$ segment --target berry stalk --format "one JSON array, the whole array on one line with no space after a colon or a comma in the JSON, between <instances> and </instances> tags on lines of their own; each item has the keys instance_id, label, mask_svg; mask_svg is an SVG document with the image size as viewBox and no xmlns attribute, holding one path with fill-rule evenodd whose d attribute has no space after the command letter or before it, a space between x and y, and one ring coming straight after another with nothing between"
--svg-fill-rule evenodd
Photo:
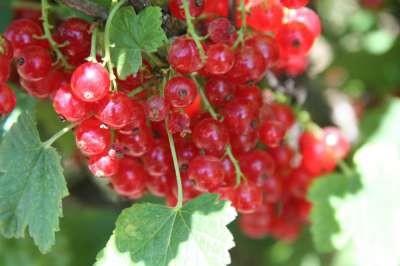
<instances>
[{"instance_id":1,"label":"berry stalk","mask_svg":"<svg viewBox=\"0 0 400 266\"><path fill-rule=\"evenodd\" d=\"M245 176L241 170L239 163L233 154L231 146L229 145L226 150L226 156L228 156L231 161L233 165L235 170L236 182L236 187L240 186L241 178Z\"/></svg>"},{"instance_id":2,"label":"berry stalk","mask_svg":"<svg viewBox=\"0 0 400 266\"><path fill-rule=\"evenodd\" d=\"M66 127L62 129L45 142L44 145L45 148L48 148L56 141L71 130L80 124L81 123L72 123Z\"/></svg>"},{"instance_id":3,"label":"berry stalk","mask_svg":"<svg viewBox=\"0 0 400 266\"><path fill-rule=\"evenodd\" d=\"M50 29L54 27L49 23L48 18L48 11L49 7L48 0L41 0L42 14L42 21L44 32L44 36L49 42L52 47L53 51L55 52L57 57L56 62L61 61L62 65L66 68L70 68L71 67L64 56L59 48L58 44L56 42L53 38Z\"/></svg>"},{"instance_id":4,"label":"berry stalk","mask_svg":"<svg viewBox=\"0 0 400 266\"><path fill-rule=\"evenodd\" d=\"M192 22L193 18L191 15L190 11L189 2L188 0L183 0L183 4L185 15L187 27L187 31L193 39L199 51L200 57L203 63L205 62L206 58L205 52L203 47L201 43L201 39L197 34L194 26Z\"/></svg>"},{"instance_id":5,"label":"berry stalk","mask_svg":"<svg viewBox=\"0 0 400 266\"><path fill-rule=\"evenodd\" d=\"M97 53L97 37L98 29L97 25L94 25L92 32L91 47L90 55L87 59L87 61L97 63L96 55Z\"/></svg>"},{"instance_id":6,"label":"berry stalk","mask_svg":"<svg viewBox=\"0 0 400 266\"><path fill-rule=\"evenodd\" d=\"M116 13L127 1L128 0L122 0L112 6L110 13L106 22L105 30L104 35L104 43L105 55L103 59L105 65L106 64L107 64L111 82L111 89L112 91L116 90L117 86L116 85L116 77L113 70L113 64L111 58L111 53L110 49L111 45L110 40L110 34L111 24L114 17Z\"/></svg>"},{"instance_id":7,"label":"berry stalk","mask_svg":"<svg viewBox=\"0 0 400 266\"><path fill-rule=\"evenodd\" d=\"M241 27L239 31L238 32L238 37L233 46L235 49L241 42L243 45L244 41L244 37L246 30L247 26L246 15L245 1L244 0L240 0L239 8L241 13Z\"/></svg>"},{"instance_id":8,"label":"berry stalk","mask_svg":"<svg viewBox=\"0 0 400 266\"><path fill-rule=\"evenodd\" d=\"M208 100L205 94L204 89L199 83L195 77L192 77L193 81L196 83L198 90L199 93L204 106L207 111L209 112L213 119L217 120L219 119L219 115L214 109L211 104Z\"/></svg>"}]
</instances>

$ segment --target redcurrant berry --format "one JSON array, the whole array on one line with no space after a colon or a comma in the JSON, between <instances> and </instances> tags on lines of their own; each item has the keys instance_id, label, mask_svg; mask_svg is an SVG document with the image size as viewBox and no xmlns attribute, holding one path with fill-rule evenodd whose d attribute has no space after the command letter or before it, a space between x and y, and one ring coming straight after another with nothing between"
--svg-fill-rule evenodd
<instances>
[{"instance_id":1,"label":"redcurrant berry","mask_svg":"<svg viewBox=\"0 0 400 266\"><path fill-rule=\"evenodd\" d=\"M9 88L7 84L3 83L4 84L0 84L0 116L5 116L12 112L16 105L16 98L15 94L13 90Z\"/></svg>"},{"instance_id":2,"label":"redcurrant berry","mask_svg":"<svg viewBox=\"0 0 400 266\"><path fill-rule=\"evenodd\" d=\"M290 9L297 9L306 6L309 2L309 0L280 0L281 4L286 7Z\"/></svg>"},{"instance_id":3,"label":"redcurrant berry","mask_svg":"<svg viewBox=\"0 0 400 266\"><path fill-rule=\"evenodd\" d=\"M211 118L206 118L197 123L194 127L192 137L195 144L199 149L203 149L207 152L205 153L216 156L222 156L225 152L226 148L229 143L229 134L227 129L224 124Z\"/></svg>"},{"instance_id":4,"label":"redcurrant berry","mask_svg":"<svg viewBox=\"0 0 400 266\"><path fill-rule=\"evenodd\" d=\"M246 40L246 45L253 48L254 49L258 50L265 60L265 63L267 67L268 67L274 64L279 58L279 48L276 43L275 39L269 36L260 34L257 34L252 37Z\"/></svg>"},{"instance_id":5,"label":"redcurrant berry","mask_svg":"<svg viewBox=\"0 0 400 266\"><path fill-rule=\"evenodd\" d=\"M117 133L115 141L120 144L124 147L126 153L130 156L136 157L140 157L147 153L152 147L154 141L150 129L146 127L148 126L140 127L133 131L129 135Z\"/></svg>"},{"instance_id":6,"label":"redcurrant berry","mask_svg":"<svg viewBox=\"0 0 400 266\"><path fill-rule=\"evenodd\" d=\"M184 112L177 110L169 113L168 117L167 122L168 131L172 134L178 134L178 133L183 137L188 133L190 133L190 118L188 114Z\"/></svg>"},{"instance_id":7,"label":"redcurrant berry","mask_svg":"<svg viewBox=\"0 0 400 266\"><path fill-rule=\"evenodd\" d=\"M290 22L285 24L281 27L277 33L276 38L278 44L280 48L281 55L290 56L294 56L303 55L307 54L312 47L315 38L310 30L303 23L295 22Z\"/></svg>"},{"instance_id":8,"label":"redcurrant berry","mask_svg":"<svg viewBox=\"0 0 400 266\"><path fill-rule=\"evenodd\" d=\"M71 122L75 122L80 121L88 117L90 110L91 112L91 108L87 103L82 101L75 96L67 85L62 85L55 93L53 99L53 106L58 115L67 120Z\"/></svg>"},{"instance_id":9,"label":"redcurrant berry","mask_svg":"<svg viewBox=\"0 0 400 266\"><path fill-rule=\"evenodd\" d=\"M209 23L208 28L208 36L211 41L215 43L224 43L231 44L235 41L236 35L235 29L231 22L226 18L223 17L214 19Z\"/></svg>"},{"instance_id":10,"label":"redcurrant berry","mask_svg":"<svg viewBox=\"0 0 400 266\"><path fill-rule=\"evenodd\" d=\"M285 126L282 122L275 120L267 120L261 125L260 129L259 134L261 142L267 146L267 147L274 148L279 146L285 136L286 133Z\"/></svg>"},{"instance_id":11,"label":"redcurrant berry","mask_svg":"<svg viewBox=\"0 0 400 266\"><path fill-rule=\"evenodd\" d=\"M230 71L233 67L235 58L234 54L231 49L231 48L226 45L222 44L215 44L208 47L207 52L207 59L204 68L205 72L215 75L221 75L226 73Z\"/></svg>"},{"instance_id":12,"label":"redcurrant berry","mask_svg":"<svg viewBox=\"0 0 400 266\"><path fill-rule=\"evenodd\" d=\"M272 157L267 152L260 150L253 150L253 151L246 153L240 155L239 160L240 166L242 171L249 181L259 185L263 184L264 180L274 175L275 171L275 163Z\"/></svg>"},{"instance_id":13,"label":"redcurrant berry","mask_svg":"<svg viewBox=\"0 0 400 266\"><path fill-rule=\"evenodd\" d=\"M183 6L183 0L169 0L168 3L169 10L171 11L172 15L181 20L185 20L186 16L185 17L185 12ZM188 1L190 14L193 18L198 16L202 13L204 6L204 1L202 0L186 0Z\"/></svg>"},{"instance_id":14,"label":"redcurrant berry","mask_svg":"<svg viewBox=\"0 0 400 266\"><path fill-rule=\"evenodd\" d=\"M108 128L98 120L94 118L90 118L82 122L76 130L75 133L76 142L78 147L83 154L90 156L98 155L106 151L106 149L110 146L111 140L111 133L109 128Z\"/></svg>"},{"instance_id":15,"label":"redcurrant berry","mask_svg":"<svg viewBox=\"0 0 400 266\"><path fill-rule=\"evenodd\" d=\"M45 48L38 46L32 45L26 47L22 49L18 56L16 60L18 74L24 79L27 80L36 81L43 78L47 76L51 70L52 60L49 51Z\"/></svg>"},{"instance_id":16,"label":"redcurrant berry","mask_svg":"<svg viewBox=\"0 0 400 266\"><path fill-rule=\"evenodd\" d=\"M189 178L194 181L198 190L204 192L211 192L219 187L223 182L225 178L225 172L223 164L221 160L215 157L211 156L198 156L191 161L189 165Z\"/></svg>"},{"instance_id":17,"label":"redcurrant berry","mask_svg":"<svg viewBox=\"0 0 400 266\"><path fill-rule=\"evenodd\" d=\"M161 97L156 95L147 100L145 108L146 108L146 113L149 120L155 122L159 122L163 121L166 117L168 113L169 109L169 107L164 97Z\"/></svg>"},{"instance_id":18,"label":"redcurrant berry","mask_svg":"<svg viewBox=\"0 0 400 266\"><path fill-rule=\"evenodd\" d=\"M143 159L144 166L147 171L150 175L157 176L161 176L167 174L171 168L172 164L172 159L170 150L167 143L161 140L157 140L150 150L150 151L145 154L142 159Z\"/></svg>"},{"instance_id":19,"label":"redcurrant berry","mask_svg":"<svg viewBox=\"0 0 400 266\"><path fill-rule=\"evenodd\" d=\"M216 107L219 107L232 100L234 93L235 86L227 82L226 80L217 78L212 78L207 80L207 82L204 88L205 89L205 93L207 98L212 105Z\"/></svg>"},{"instance_id":20,"label":"redcurrant berry","mask_svg":"<svg viewBox=\"0 0 400 266\"><path fill-rule=\"evenodd\" d=\"M88 164L89 169L93 174L94 175L98 177L109 177L114 175L118 172L119 164L119 160L116 159L109 155L108 152L106 152L101 154L90 157Z\"/></svg>"},{"instance_id":21,"label":"redcurrant berry","mask_svg":"<svg viewBox=\"0 0 400 266\"><path fill-rule=\"evenodd\" d=\"M165 97L168 103L172 106L176 108L183 108L187 107L192 104L197 94L197 87L195 83L191 79L184 77L174 77L167 82L165 89Z\"/></svg>"},{"instance_id":22,"label":"redcurrant berry","mask_svg":"<svg viewBox=\"0 0 400 266\"><path fill-rule=\"evenodd\" d=\"M10 42L14 50L14 55L21 49L31 45L38 45L47 48L48 44L42 40L35 38L43 36L43 31L40 25L36 22L32 20L28 19L17 19L12 22L7 28L4 33L5 38Z\"/></svg>"},{"instance_id":23,"label":"redcurrant berry","mask_svg":"<svg viewBox=\"0 0 400 266\"><path fill-rule=\"evenodd\" d=\"M172 44L168 53L168 61L171 65L173 69L180 73L185 74L195 72L201 69L203 65L199 52L195 43L192 39L184 37L179 37L174 40Z\"/></svg>"},{"instance_id":24,"label":"redcurrant berry","mask_svg":"<svg viewBox=\"0 0 400 266\"><path fill-rule=\"evenodd\" d=\"M263 199L262 190L253 183L241 183L239 187L234 190L232 201L232 205L236 208L238 212L246 214L250 213L254 213L262 204Z\"/></svg>"}]
</instances>

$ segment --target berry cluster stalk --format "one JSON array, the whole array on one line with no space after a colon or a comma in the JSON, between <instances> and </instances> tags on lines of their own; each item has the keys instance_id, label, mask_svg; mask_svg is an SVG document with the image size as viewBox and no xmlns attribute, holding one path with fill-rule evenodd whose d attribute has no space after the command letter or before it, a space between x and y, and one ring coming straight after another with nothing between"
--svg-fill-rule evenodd
<instances>
[{"instance_id":1,"label":"berry cluster stalk","mask_svg":"<svg viewBox=\"0 0 400 266\"><path fill-rule=\"evenodd\" d=\"M245 5L245 1L244 0L240 0L240 4L239 7L241 14L241 27L239 31L238 32L238 37L236 41L235 42L233 47L236 48L239 44L244 42L244 38L247 26L246 13Z\"/></svg>"},{"instance_id":2,"label":"berry cluster stalk","mask_svg":"<svg viewBox=\"0 0 400 266\"><path fill-rule=\"evenodd\" d=\"M41 0L42 21L44 32L44 38L46 38L50 44L57 57L56 62L56 63L60 61L65 68L69 68L71 67L68 63L66 59L60 50L58 45L54 39L53 38L50 30L54 27L53 26L49 24L48 15L48 11L49 7L48 0Z\"/></svg>"}]
</instances>

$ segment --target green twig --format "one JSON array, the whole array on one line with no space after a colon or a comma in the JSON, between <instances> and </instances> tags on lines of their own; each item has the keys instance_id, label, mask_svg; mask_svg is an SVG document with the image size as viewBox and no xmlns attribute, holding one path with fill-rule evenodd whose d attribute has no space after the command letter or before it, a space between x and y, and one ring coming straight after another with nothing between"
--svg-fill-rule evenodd
<instances>
[{"instance_id":1,"label":"green twig","mask_svg":"<svg viewBox=\"0 0 400 266\"><path fill-rule=\"evenodd\" d=\"M201 43L201 39L197 34L194 26L192 21L193 19L193 17L191 15L189 5L189 1L187 0L183 0L183 4L185 15L187 27L187 32L190 34L194 41L196 45L200 55L200 57L203 63L205 62L206 58L205 52L203 47Z\"/></svg>"},{"instance_id":2,"label":"green twig","mask_svg":"<svg viewBox=\"0 0 400 266\"><path fill-rule=\"evenodd\" d=\"M341 169L342 173L346 175L347 176L351 176L355 173L354 172L348 165L345 161L341 160L339 161L338 162L338 167Z\"/></svg>"},{"instance_id":3,"label":"green twig","mask_svg":"<svg viewBox=\"0 0 400 266\"><path fill-rule=\"evenodd\" d=\"M58 132L49 139L43 144L45 148L48 148L56 141L71 130L79 124L80 123L72 123Z\"/></svg>"},{"instance_id":4,"label":"green twig","mask_svg":"<svg viewBox=\"0 0 400 266\"><path fill-rule=\"evenodd\" d=\"M241 12L241 27L239 31L238 32L238 37L233 46L235 49L241 42L243 45L244 41L244 37L246 32L247 26L246 13L245 4L245 0L240 0L239 8Z\"/></svg>"},{"instance_id":5,"label":"green twig","mask_svg":"<svg viewBox=\"0 0 400 266\"><path fill-rule=\"evenodd\" d=\"M15 9L18 8L27 9L37 11L41 11L41 4L36 2L18 1L12 1L11 6L11 7Z\"/></svg>"},{"instance_id":6,"label":"green twig","mask_svg":"<svg viewBox=\"0 0 400 266\"><path fill-rule=\"evenodd\" d=\"M182 208L183 204L183 192L182 179L180 173L179 164L176 152L174 141L172 136L167 127L167 122L165 122L166 131L168 136L169 143L174 166L176 178L178 191L177 204L175 208L179 209Z\"/></svg>"},{"instance_id":7,"label":"green twig","mask_svg":"<svg viewBox=\"0 0 400 266\"><path fill-rule=\"evenodd\" d=\"M111 59L111 54L110 47L111 49L110 36L110 32L112 21L117 12L127 1L128 0L122 0L112 6L111 10L108 17L105 28L104 37L104 41L105 57L103 58L104 64L107 64L110 77L112 84L111 90L115 91L117 87L116 84L116 77L114 73L112 60ZM114 0L113 3L115 2Z\"/></svg>"},{"instance_id":8,"label":"green twig","mask_svg":"<svg viewBox=\"0 0 400 266\"><path fill-rule=\"evenodd\" d=\"M52 48L56 55L57 59L56 58L56 63L60 61L65 68L71 68L71 67L62 53L58 45L53 38L50 30L54 27L49 23L48 18L48 8L49 10L48 0L41 0L42 22L44 30L44 36L49 42Z\"/></svg>"},{"instance_id":9,"label":"green twig","mask_svg":"<svg viewBox=\"0 0 400 266\"><path fill-rule=\"evenodd\" d=\"M231 161L233 165L235 170L236 182L236 186L239 186L241 181L241 179L245 177L242 171L241 170L239 163L233 154L233 152L231 146L229 145L226 150L226 156L228 156Z\"/></svg>"},{"instance_id":10,"label":"green twig","mask_svg":"<svg viewBox=\"0 0 400 266\"><path fill-rule=\"evenodd\" d=\"M209 112L213 119L217 120L219 119L219 115L214 109L208 100L208 99L205 94L204 89L194 76L192 76L192 80L196 83L201 99L206 110Z\"/></svg>"},{"instance_id":11,"label":"green twig","mask_svg":"<svg viewBox=\"0 0 400 266\"><path fill-rule=\"evenodd\" d=\"M97 63L97 57L96 59L97 53L97 37L98 29L97 25L94 25L94 27L92 31L91 48L90 56L87 59L87 61Z\"/></svg>"}]
</instances>

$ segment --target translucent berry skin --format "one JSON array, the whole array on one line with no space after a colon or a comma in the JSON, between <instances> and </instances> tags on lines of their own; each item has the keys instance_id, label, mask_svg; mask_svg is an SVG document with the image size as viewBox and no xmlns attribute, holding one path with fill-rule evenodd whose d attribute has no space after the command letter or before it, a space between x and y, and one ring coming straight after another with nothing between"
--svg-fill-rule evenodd
<instances>
[{"instance_id":1,"label":"translucent berry skin","mask_svg":"<svg viewBox=\"0 0 400 266\"><path fill-rule=\"evenodd\" d=\"M168 113L169 109L169 107L165 98L157 95L156 95L147 100L145 107L146 109L146 114L150 121L156 122L160 122L164 120L166 117Z\"/></svg>"},{"instance_id":2,"label":"translucent berry skin","mask_svg":"<svg viewBox=\"0 0 400 266\"><path fill-rule=\"evenodd\" d=\"M21 86L33 97L40 99L45 99L51 96L56 90L60 88L63 83L65 83L64 73L58 70L51 70L47 76L39 80L35 81L25 80L21 78L20 81Z\"/></svg>"},{"instance_id":3,"label":"translucent berry skin","mask_svg":"<svg viewBox=\"0 0 400 266\"><path fill-rule=\"evenodd\" d=\"M224 178L222 186L227 187L233 187L236 183L236 174L234 166L231 160L227 157L222 160L225 172L225 178Z\"/></svg>"},{"instance_id":4,"label":"translucent berry skin","mask_svg":"<svg viewBox=\"0 0 400 266\"><path fill-rule=\"evenodd\" d=\"M203 66L203 64L198 50L195 43L192 39L185 37L177 37L173 42L168 53L168 61L174 70L180 73L185 74L192 73L200 70Z\"/></svg>"},{"instance_id":5,"label":"translucent berry skin","mask_svg":"<svg viewBox=\"0 0 400 266\"><path fill-rule=\"evenodd\" d=\"M157 140L153 146L150 151L145 154L142 159L143 159L144 166L147 171L150 175L157 176L161 176L167 174L170 169L171 171L172 161L171 153L167 143L161 140Z\"/></svg>"},{"instance_id":6,"label":"translucent berry skin","mask_svg":"<svg viewBox=\"0 0 400 266\"><path fill-rule=\"evenodd\" d=\"M129 156L136 157L140 157L149 152L152 147L154 142L150 129L145 126L143 126L134 131L129 135L117 133L115 141L123 146L125 151Z\"/></svg>"},{"instance_id":7,"label":"translucent berry skin","mask_svg":"<svg viewBox=\"0 0 400 266\"><path fill-rule=\"evenodd\" d=\"M235 58L234 54L229 46L222 44L215 44L209 46L206 53L207 59L205 64L204 69L207 73L215 75L221 75L226 73L230 71L233 67Z\"/></svg>"},{"instance_id":8,"label":"translucent berry skin","mask_svg":"<svg viewBox=\"0 0 400 266\"><path fill-rule=\"evenodd\" d=\"M278 0L270 0L266 3L263 1L257 1L251 6L247 20L248 25L254 29L261 32L276 32L282 24L284 13L282 5L280 4Z\"/></svg>"},{"instance_id":9,"label":"translucent berry skin","mask_svg":"<svg viewBox=\"0 0 400 266\"><path fill-rule=\"evenodd\" d=\"M220 107L226 103L233 99L234 92L235 86L227 82L226 80L218 78L209 78L204 88L206 96L210 103L215 107Z\"/></svg>"},{"instance_id":10,"label":"translucent berry skin","mask_svg":"<svg viewBox=\"0 0 400 266\"><path fill-rule=\"evenodd\" d=\"M239 133L235 133L231 132L230 136L231 144L233 151L237 154L249 152L255 148L258 142L258 130L254 130L250 131L245 134Z\"/></svg>"},{"instance_id":11,"label":"translucent berry skin","mask_svg":"<svg viewBox=\"0 0 400 266\"><path fill-rule=\"evenodd\" d=\"M271 105L271 110L273 114L273 118L278 121L282 122L285 126L286 130L293 126L295 122L295 116L290 106L283 104L276 103Z\"/></svg>"},{"instance_id":12,"label":"translucent berry skin","mask_svg":"<svg viewBox=\"0 0 400 266\"><path fill-rule=\"evenodd\" d=\"M274 175L275 171L275 164L273 159L267 152L260 150L253 150L253 151L239 155L239 161L242 172L244 173L248 180L258 185L262 185L265 179Z\"/></svg>"},{"instance_id":13,"label":"translucent berry skin","mask_svg":"<svg viewBox=\"0 0 400 266\"><path fill-rule=\"evenodd\" d=\"M245 101L252 104L255 110L261 108L262 104L262 97L261 93L262 91L259 87L255 86L239 86L235 91L235 98L238 99Z\"/></svg>"},{"instance_id":14,"label":"translucent berry skin","mask_svg":"<svg viewBox=\"0 0 400 266\"><path fill-rule=\"evenodd\" d=\"M225 178L225 172L223 164L221 160L216 157L210 156L198 156L192 160L189 165L189 170L188 174L190 179L194 181L196 185L196 189L203 192L210 192L218 188L223 182Z\"/></svg>"},{"instance_id":15,"label":"translucent berry skin","mask_svg":"<svg viewBox=\"0 0 400 266\"><path fill-rule=\"evenodd\" d=\"M257 117L255 111L251 105L245 100L236 99L227 103L221 111L221 113L223 116L225 125L229 128L232 133L237 134L247 134L251 131L255 130L257 127Z\"/></svg>"},{"instance_id":16,"label":"translucent berry skin","mask_svg":"<svg viewBox=\"0 0 400 266\"><path fill-rule=\"evenodd\" d=\"M207 118L202 120L196 124L193 130L192 137L193 141L197 147L197 148L205 150L207 154L215 156L222 156L225 152L226 148L229 143L229 134L227 129L224 124L211 118Z\"/></svg>"},{"instance_id":17,"label":"translucent berry skin","mask_svg":"<svg viewBox=\"0 0 400 266\"><path fill-rule=\"evenodd\" d=\"M48 47L47 43L42 40L39 40L33 37L36 36L43 36L43 31L40 25L36 22L32 20L28 19L18 19L13 21L7 28L4 33L5 38L10 42L14 50L14 55L21 49L31 45L36 45L41 46L46 48Z\"/></svg>"},{"instance_id":18,"label":"translucent berry skin","mask_svg":"<svg viewBox=\"0 0 400 266\"><path fill-rule=\"evenodd\" d=\"M322 28L320 18L316 12L309 8L305 7L302 8L294 10L290 10L286 15L286 20L289 22L298 22L303 24L312 32L314 37L317 38L321 33Z\"/></svg>"},{"instance_id":19,"label":"translucent berry skin","mask_svg":"<svg viewBox=\"0 0 400 266\"><path fill-rule=\"evenodd\" d=\"M67 85L62 85L55 93L53 99L53 106L58 115L59 115L64 119L71 122L77 122L87 118L92 108L86 102L82 101L75 96Z\"/></svg>"},{"instance_id":20,"label":"translucent berry skin","mask_svg":"<svg viewBox=\"0 0 400 266\"><path fill-rule=\"evenodd\" d=\"M258 81L262 77L266 70L265 60L262 54L257 50L248 46L244 46L246 47L241 47L236 50L235 55L235 63L232 69L226 74L226 78L232 82L235 82L241 84L245 84Z\"/></svg>"},{"instance_id":21,"label":"translucent berry skin","mask_svg":"<svg viewBox=\"0 0 400 266\"><path fill-rule=\"evenodd\" d=\"M220 43L231 44L235 41L236 34L235 36L235 29L231 22L226 18L222 17L214 19L213 19L209 24L207 29L209 38L212 42L216 43Z\"/></svg>"},{"instance_id":22,"label":"translucent berry skin","mask_svg":"<svg viewBox=\"0 0 400 266\"><path fill-rule=\"evenodd\" d=\"M110 145L111 141L111 135L110 130L106 127L98 120L94 118L90 118L82 122L76 130L75 133L75 137L77 145L80 150L84 155L91 156L97 155L105 152Z\"/></svg>"},{"instance_id":23,"label":"translucent berry skin","mask_svg":"<svg viewBox=\"0 0 400 266\"><path fill-rule=\"evenodd\" d=\"M71 79L71 87L74 94L79 98L84 101L89 102L95 102L102 99L108 94L110 87L110 79L109 74L105 68L101 64L89 62L86 62L78 67L73 73Z\"/></svg>"},{"instance_id":24,"label":"translucent berry skin","mask_svg":"<svg viewBox=\"0 0 400 266\"><path fill-rule=\"evenodd\" d=\"M261 125L259 134L261 142L267 146L267 147L274 148L279 146L284 138L286 133L285 126L283 123L276 120L267 120Z\"/></svg>"},{"instance_id":25,"label":"translucent berry skin","mask_svg":"<svg viewBox=\"0 0 400 266\"><path fill-rule=\"evenodd\" d=\"M304 132L301 136L299 141L301 154L302 154L302 166L310 175L314 176L318 176L327 173L332 172L336 166L336 160L335 155L330 148L326 146L323 140L310 132Z\"/></svg>"},{"instance_id":26,"label":"translucent berry skin","mask_svg":"<svg viewBox=\"0 0 400 266\"><path fill-rule=\"evenodd\" d=\"M168 81L164 90L166 101L172 106L176 108L183 108L187 107L192 104L197 95L197 87L195 83L191 79L184 77L174 77Z\"/></svg>"},{"instance_id":27,"label":"translucent berry skin","mask_svg":"<svg viewBox=\"0 0 400 266\"><path fill-rule=\"evenodd\" d=\"M14 91L8 87L9 86L6 83L0 84L0 116L5 116L12 112L16 105L16 97Z\"/></svg>"},{"instance_id":28,"label":"translucent berry skin","mask_svg":"<svg viewBox=\"0 0 400 266\"><path fill-rule=\"evenodd\" d=\"M236 208L239 213L245 214L254 213L262 204L263 199L262 190L253 183L241 183L239 187L234 191L232 200L232 205Z\"/></svg>"},{"instance_id":29,"label":"translucent berry skin","mask_svg":"<svg viewBox=\"0 0 400 266\"><path fill-rule=\"evenodd\" d=\"M129 111L130 115L130 116L128 120L129 121L127 125L122 128L119 129L119 132L123 134L130 134L138 129L146 126L146 116L145 112L144 107L141 103L133 99L130 99L129 110L130 111L126 110L127 114ZM122 117L126 115L125 113Z\"/></svg>"},{"instance_id":30,"label":"translucent berry skin","mask_svg":"<svg viewBox=\"0 0 400 266\"><path fill-rule=\"evenodd\" d=\"M146 180L148 179L148 175L143 167L137 160L132 158L126 157L120 161L119 169L118 173L110 178L112 184L115 191L119 194L123 196L136 199L141 197L145 191Z\"/></svg>"},{"instance_id":31,"label":"translucent berry skin","mask_svg":"<svg viewBox=\"0 0 400 266\"><path fill-rule=\"evenodd\" d=\"M273 205L269 204L262 204L252 213L248 214L244 214L239 217L239 223L241 231L247 236L253 239L261 239L267 236L270 232L270 226L273 210Z\"/></svg>"},{"instance_id":32,"label":"translucent berry skin","mask_svg":"<svg viewBox=\"0 0 400 266\"><path fill-rule=\"evenodd\" d=\"M68 57L70 63L75 64L83 62L84 59L89 56L91 43L90 24L86 21L82 19L78 18L69 18L61 23L57 28L54 38L59 44L69 43L61 48L62 53Z\"/></svg>"},{"instance_id":33,"label":"translucent berry skin","mask_svg":"<svg viewBox=\"0 0 400 266\"><path fill-rule=\"evenodd\" d=\"M106 97L97 104L95 114L98 119L103 123L115 129L120 129L125 127L129 125L134 115L132 107L132 102L130 98L125 94L121 92L116 92Z\"/></svg>"},{"instance_id":34,"label":"translucent berry skin","mask_svg":"<svg viewBox=\"0 0 400 266\"><path fill-rule=\"evenodd\" d=\"M328 127L323 129L323 134L322 139L325 145L330 148L334 155L337 160L342 160L346 158L350 151L350 144L348 140L341 130L337 128L333 127Z\"/></svg>"},{"instance_id":35,"label":"translucent berry skin","mask_svg":"<svg viewBox=\"0 0 400 266\"><path fill-rule=\"evenodd\" d=\"M92 174L96 176L97 177L109 177L114 175L117 174L119 167L119 160L117 160L108 154L108 152L104 153L90 157L88 163L88 167Z\"/></svg>"},{"instance_id":36,"label":"translucent berry skin","mask_svg":"<svg viewBox=\"0 0 400 266\"><path fill-rule=\"evenodd\" d=\"M265 179L261 187L264 193L264 201L270 203L276 203L283 199L284 191L286 191L287 190L286 185L282 180L282 178L278 177L275 175Z\"/></svg>"},{"instance_id":37,"label":"translucent berry skin","mask_svg":"<svg viewBox=\"0 0 400 266\"><path fill-rule=\"evenodd\" d=\"M308 59L306 55L299 55L301 56L296 56L282 57L279 59L274 67L274 73L279 76L280 75L285 74L291 77L296 77L301 75L306 71L309 64L309 63Z\"/></svg>"},{"instance_id":38,"label":"translucent berry skin","mask_svg":"<svg viewBox=\"0 0 400 266\"><path fill-rule=\"evenodd\" d=\"M171 189L171 183L175 181L173 178L174 178L173 174L168 173L167 175L159 176L151 176L150 174L146 180L146 187L151 194L158 197L163 197L167 195Z\"/></svg>"},{"instance_id":39,"label":"translucent berry skin","mask_svg":"<svg viewBox=\"0 0 400 266\"><path fill-rule=\"evenodd\" d=\"M183 198L184 202L186 202L200 195L201 193L197 188L195 182L191 179L188 177L188 173L187 170L181 172L182 185L183 189ZM174 197L178 197L178 190L177 185L176 178L174 175L174 179L171 183L171 187L172 185L171 191Z\"/></svg>"},{"instance_id":40,"label":"translucent berry skin","mask_svg":"<svg viewBox=\"0 0 400 266\"><path fill-rule=\"evenodd\" d=\"M179 163L182 168L187 168L188 164L193 159L198 155L199 155L199 151L192 141L190 139L186 138L177 138L176 137L175 142L176 151Z\"/></svg>"},{"instance_id":41,"label":"translucent berry skin","mask_svg":"<svg viewBox=\"0 0 400 266\"><path fill-rule=\"evenodd\" d=\"M168 116L167 124L168 130L171 134L178 134L178 133L183 137L188 133L190 133L190 123L191 121L189 116L187 113L177 110L176 111L170 112Z\"/></svg>"},{"instance_id":42,"label":"translucent berry skin","mask_svg":"<svg viewBox=\"0 0 400 266\"><path fill-rule=\"evenodd\" d=\"M35 81L43 78L47 76L51 70L52 64L52 60L49 51L45 48L38 46L31 45L24 48L20 51L16 60L17 70L19 75L26 80L30 80Z\"/></svg>"},{"instance_id":43,"label":"translucent berry skin","mask_svg":"<svg viewBox=\"0 0 400 266\"><path fill-rule=\"evenodd\" d=\"M169 10L171 11L172 15L178 19L183 20L186 18L185 13L183 6L183 0L169 0L168 3ZM204 1L188 0L189 6L190 16L195 17L199 16L202 12L204 8Z\"/></svg>"},{"instance_id":44,"label":"translucent berry skin","mask_svg":"<svg viewBox=\"0 0 400 266\"><path fill-rule=\"evenodd\" d=\"M265 60L265 64L268 68L269 67L275 63L279 58L279 48L276 43L275 39L269 36L260 34L257 34L252 37L246 40L246 45L253 48L260 52Z\"/></svg>"},{"instance_id":45,"label":"translucent berry skin","mask_svg":"<svg viewBox=\"0 0 400 266\"><path fill-rule=\"evenodd\" d=\"M139 71L135 74L130 75L124 80L117 78L117 84L119 89L128 94L143 84L151 79L153 75L152 72L152 68L150 64L145 60L143 60L143 64Z\"/></svg>"},{"instance_id":46,"label":"translucent berry skin","mask_svg":"<svg viewBox=\"0 0 400 266\"><path fill-rule=\"evenodd\" d=\"M285 144L284 144L274 148L269 149L270 154L273 158L278 169L285 169L290 168L291 165L295 155L293 149L287 145Z\"/></svg>"},{"instance_id":47,"label":"translucent berry skin","mask_svg":"<svg viewBox=\"0 0 400 266\"><path fill-rule=\"evenodd\" d=\"M307 54L312 47L315 38L313 34L304 24L297 22L289 22L291 23L284 24L277 33L276 40L279 46L281 54L289 57L290 56L296 56L303 55Z\"/></svg>"},{"instance_id":48,"label":"translucent berry skin","mask_svg":"<svg viewBox=\"0 0 400 266\"><path fill-rule=\"evenodd\" d=\"M3 83L7 82L9 80L11 71L11 60L9 60L6 56L2 55L0 55L0 84Z\"/></svg>"},{"instance_id":49,"label":"translucent berry skin","mask_svg":"<svg viewBox=\"0 0 400 266\"><path fill-rule=\"evenodd\" d=\"M281 4L286 7L290 9L297 9L306 6L309 2L309 0L280 0Z\"/></svg>"},{"instance_id":50,"label":"translucent berry skin","mask_svg":"<svg viewBox=\"0 0 400 266\"><path fill-rule=\"evenodd\" d=\"M301 168L297 168L292 171L287 179L285 186L290 194L292 196L298 198L305 198L307 195L308 190L312 181L311 177L305 170Z\"/></svg>"},{"instance_id":51,"label":"translucent berry skin","mask_svg":"<svg viewBox=\"0 0 400 266\"><path fill-rule=\"evenodd\" d=\"M217 1L213 0L205 0L204 9L203 13L212 14L219 16L227 17L228 16L229 2L228 0L221 0Z\"/></svg>"}]
</instances>

